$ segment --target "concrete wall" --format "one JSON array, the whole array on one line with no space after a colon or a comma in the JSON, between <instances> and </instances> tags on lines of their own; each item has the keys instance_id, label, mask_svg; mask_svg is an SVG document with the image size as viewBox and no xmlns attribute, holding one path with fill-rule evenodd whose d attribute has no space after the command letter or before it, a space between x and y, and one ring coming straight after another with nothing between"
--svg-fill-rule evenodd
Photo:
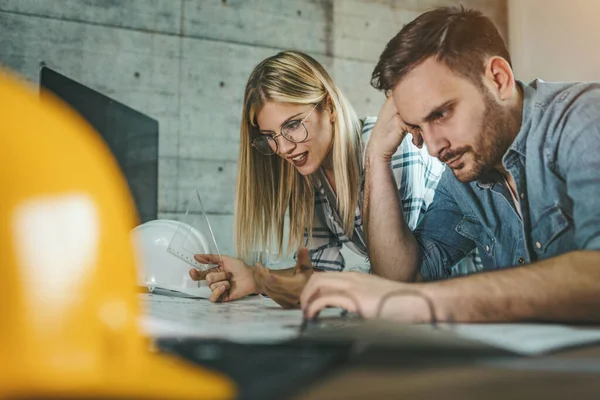
<instances>
[{"instance_id":1,"label":"concrete wall","mask_svg":"<svg viewBox=\"0 0 600 400\"><path fill-rule=\"evenodd\" d=\"M191 192L199 187L222 251L232 254L232 215L239 128L243 90L248 74L258 62L282 49L292 48L308 52L322 62L352 102L360 115L376 115L384 97L369 86L370 74L385 43L405 24L422 12L434 6L460 3L481 10L492 18L506 34L506 0L401 0L395 1L373 0L271 0L0 0L0 63L20 73L37 85L39 68L43 63L160 121L159 210L161 218L178 218L184 213Z\"/></svg>"},{"instance_id":2,"label":"concrete wall","mask_svg":"<svg viewBox=\"0 0 600 400\"><path fill-rule=\"evenodd\" d=\"M509 0L510 44L515 72L518 78L527 81L538 77L548 81L565 81L600 80L600 51L599 53L600 33L598 26L598 17L600 13L600 2L596 0L520 0Z\"/></svg>"}]
</instances>

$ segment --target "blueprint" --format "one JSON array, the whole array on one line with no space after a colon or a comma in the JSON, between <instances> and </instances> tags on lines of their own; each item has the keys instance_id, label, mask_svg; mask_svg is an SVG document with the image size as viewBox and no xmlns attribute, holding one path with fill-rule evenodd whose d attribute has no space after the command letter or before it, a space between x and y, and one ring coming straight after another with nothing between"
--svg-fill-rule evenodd
<instances>
[{"instance_id":1,"label":"blueprint","mask_svg":"<svg viewBox=\"0 0 600 400\"><path fill-rule=\"evenodd\" d=\"M403 324L386 320L345 322L340 316L341 309L324 309L320 314L320 320L343 321L327 325L330 329L322 329L323 332L312 332L313 337L360 340L376 344L385 341L386 345L410 348L420 347L433 348L458 348L468 350L501 349L518 355L535 356L567 348L600 342L600 328L549 324L518 323L510 324L443 324L436 326ZM141 294L143 313L140 323L143 331L151 337L191 337L229 340L244 343L274 343L298 337L302 318L301 309L284 309L268 297L259 295L225 303L213 303L205 299L195 299L153 294Z\"/></svg>"}]
</instances>

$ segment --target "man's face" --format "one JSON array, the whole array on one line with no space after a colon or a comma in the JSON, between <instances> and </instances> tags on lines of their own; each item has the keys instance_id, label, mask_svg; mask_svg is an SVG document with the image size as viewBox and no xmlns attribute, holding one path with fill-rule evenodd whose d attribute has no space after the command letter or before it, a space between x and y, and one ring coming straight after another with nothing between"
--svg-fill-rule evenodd
<instances>
[{"instance_id":1,"label":"man's face","mask_svg":"<svg viewBox=\"0 0 600 400\"><path fill-rule=\"evenodd\" d=\"M514 121L508 109L498 103L487 87L479 87L466 78L455 73L431 57L409 72L392 91L395 105L401 117L409 127L413 135L421 135L431 155L437 157L451 169L458 180L462 182L469 182L477 179L492 168L501 165L501 158L510 145L514 136Z\"/></svg>"}]
</instances>

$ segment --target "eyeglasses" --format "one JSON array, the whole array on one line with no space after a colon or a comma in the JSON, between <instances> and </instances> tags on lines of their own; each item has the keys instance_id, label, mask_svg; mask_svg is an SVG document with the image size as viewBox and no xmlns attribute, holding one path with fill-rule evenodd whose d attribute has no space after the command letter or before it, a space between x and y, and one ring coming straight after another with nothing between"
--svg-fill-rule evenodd
<instances>
[{"instance_id":1,"label":"eyeglasses","mask_svg":"<svg viewBox=\"0 0 600 400\"><path fill-rule=\"evenodd\" d=\"M268 156L276 154L278 150L278 144L277 137L281 136L290 142L295 143L300 143L305 141L308 136L308 131L305 122L317 106L317 103L304 118L300 120L290 120L285 122L280 129L280 134L261 134L252 141L252 146L261 153Z\"/></svg>"}]
</instances>

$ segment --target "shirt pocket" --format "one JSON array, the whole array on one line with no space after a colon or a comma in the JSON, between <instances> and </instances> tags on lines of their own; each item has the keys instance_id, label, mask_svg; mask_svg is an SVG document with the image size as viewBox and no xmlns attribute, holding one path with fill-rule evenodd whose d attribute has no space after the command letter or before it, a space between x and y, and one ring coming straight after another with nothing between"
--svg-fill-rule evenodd
<instances>
[{"instance_id":1,"label":"shirt pocket","mask_svg":"<svg viewBox=\"0 0 600 400\"><path fill-rule=\"evenodd\" d=\"M457 225L455 229L457 233L475 242L477 246L480 250L480 254L488 256L493 261L495 246L495 239L487 233L486 229L482 225L481 223L470 217L463 217L461 221Z\"/></svg>"},{"instance_id":2,"label":"shirt pocket","mask_svg":"<svg viewBox=\"0 0 600 400\"><path fill-rule=\"evenodd\" d=\"M572 226L571 219L565 214L560 205L556 204L543 210L532 228L532 233L531 237L534 251L541 256L548 252L552 255L561 249L557 248L566 246L561 243L561 239L571 231ZM569 244L572 241L568 240Z\"/></svg>"}]
</instances>

